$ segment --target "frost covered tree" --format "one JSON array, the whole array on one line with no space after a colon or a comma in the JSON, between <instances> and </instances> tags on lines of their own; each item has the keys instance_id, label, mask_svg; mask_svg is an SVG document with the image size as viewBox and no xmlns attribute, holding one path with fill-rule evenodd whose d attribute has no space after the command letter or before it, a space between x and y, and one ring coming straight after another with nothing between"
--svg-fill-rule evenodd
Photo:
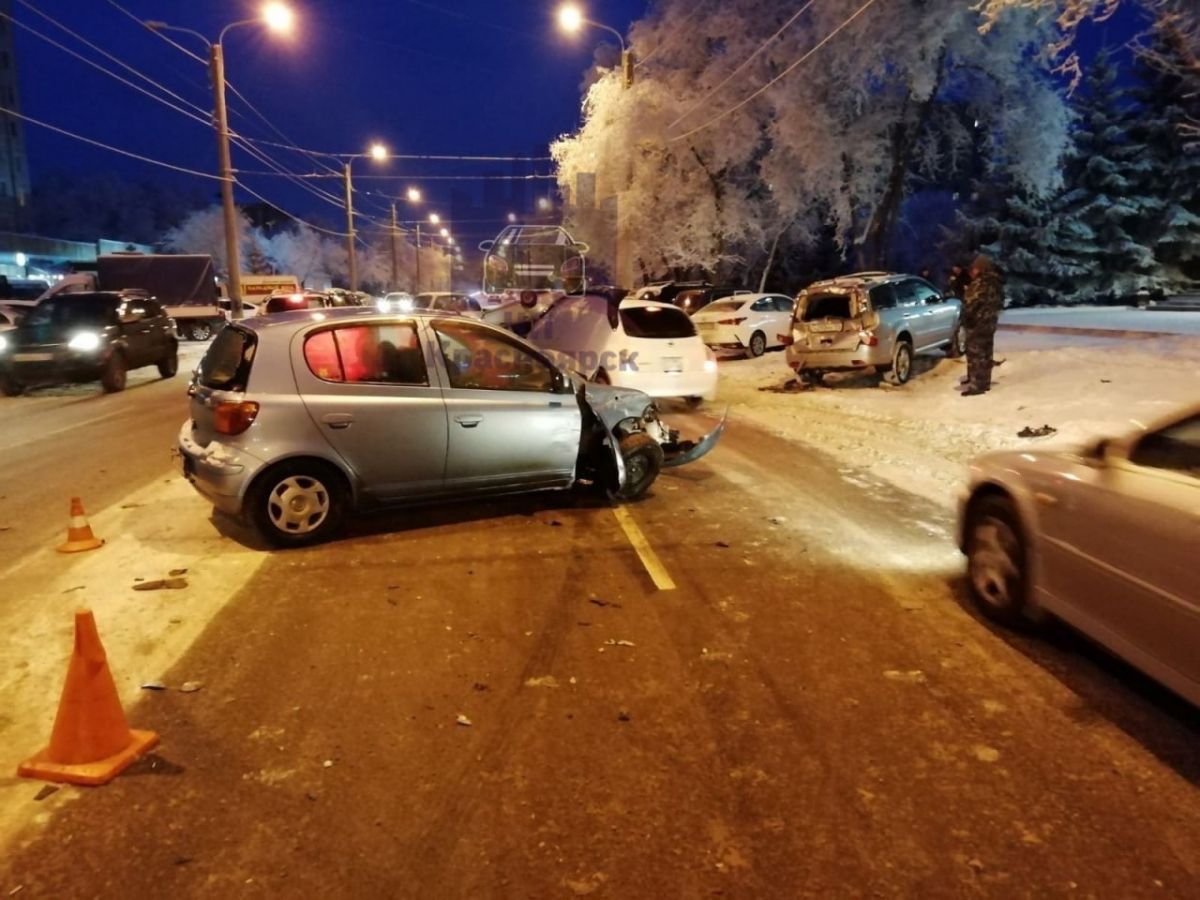
<instances>
[{"instance_id":1,"label":"frost covered tree","mask_svg":"<svg viewBox=\"0 0 1200 900\"><path fill-rule=\"evenodd\" d=\"M1063 255L1078 272L1071 295L1076 302L1127 294L1140 289L1159 287L1153 251L1142 240L1147 224L1158 220L1164 205L1163 199L1147 187L1147 178L1153 168L1146 147L1137 141L1138 112L1116 88L1116 70L1108 54L1099 54L1087 74L1082 91L1077 95L1079 119L1067 168L1067 187L1052 211L1057 231L1049 250Z\"/></svg>"},{"instance_id":2,"label":"frost covered tree","mask_svg":"<svg viewBox=\"0 0 1200 900\"><path fill-rule=\"evenodd\" d=\"M215 205L208 208L194 212L164 235L162 241L164 248L172 252L208 254L212 256L218 277L227 278L228 273L224 223L221 206ZM239 242L239 256L244 260L253 230L248 218L239 212L236 218Z\"/></svg>"},{"instance_id":3,"label":"frost covered tree","mask_svg":"<svg viewBox=\"0 0 1200 900\"><path fill-rule=\"evenodd\" d=\"M862 262L877 265L887 260L904 200L920 180L940 178L959 164L986 128L987 140L1002 148L1008 176L1038 193L1053 187L1069 120L1064 103L1040 56L1054 29L1034 12L1019 9L997 14L993 26L982 34L980 14L961 0L908 0L878 5L844 25L861 4L848 0L812 5L801 15L791 3L730 0L698 17L690 0L665 0L630 30L635 55L644 61L628 90L615 72L599 72L585 97L583 127L553 145L561 190L569 194L582 174L595 175L597 197L617 197L615 211L601 203L573 207L572 226L597 245L589 229L620 226L621 243L638 252L638 267L645 276L692 268L716 272L777 265L813 243L822 224L812 211L824 203L841 229L840 242ZM969 98L952 112L948 98ZM821 42L842 25L845 31Z\"/></svg>"}]
</instances>

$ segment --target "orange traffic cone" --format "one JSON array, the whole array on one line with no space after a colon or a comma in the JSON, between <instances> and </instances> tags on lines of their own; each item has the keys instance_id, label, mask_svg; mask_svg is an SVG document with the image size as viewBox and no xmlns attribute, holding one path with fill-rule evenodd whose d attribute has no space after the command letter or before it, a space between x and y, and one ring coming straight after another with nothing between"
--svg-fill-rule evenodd
<instances>
[{"instance_id":1,"label":"orange traffic cone","mask_svg":"<svg viewBox=\"0 0 1200 900\"><path fill-rule=\"evenodd\" d=\"M19 766L18 776L87 785L104 785L159 742L155 732L131 730L124 714L91 610L77 610L75 617L75 644L49 746Z\"/></svg>"},{"instance_id":2,"label":"orange traffic cone","mask_svg":"<svg viewBox=\"0 0 1200 900\"><path fill-rule=\"evenodd\" d=\"M59 552L68 553L79 552L94 549L103 545L104 541L95 537L85 515L80 497L72 497L70 511L71 519L66 543L56 548Z\"/></svg>"}]
</instances>

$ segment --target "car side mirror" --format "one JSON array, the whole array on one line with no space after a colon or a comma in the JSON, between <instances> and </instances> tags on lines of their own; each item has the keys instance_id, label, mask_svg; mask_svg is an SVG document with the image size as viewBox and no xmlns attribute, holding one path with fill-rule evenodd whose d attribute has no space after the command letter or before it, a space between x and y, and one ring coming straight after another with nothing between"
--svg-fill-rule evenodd
<instances>
[{"instance_id":1,"label":"car side mirror","mask_svg":"<svg viewBox=\"0 0 1200 900\"><path fill-rule=\"evenodd\" d=\"M556 368L552 386L552 392L556 394L562 394L573 393L573 384L568 374Z\"/></svg>"}]
</instances>

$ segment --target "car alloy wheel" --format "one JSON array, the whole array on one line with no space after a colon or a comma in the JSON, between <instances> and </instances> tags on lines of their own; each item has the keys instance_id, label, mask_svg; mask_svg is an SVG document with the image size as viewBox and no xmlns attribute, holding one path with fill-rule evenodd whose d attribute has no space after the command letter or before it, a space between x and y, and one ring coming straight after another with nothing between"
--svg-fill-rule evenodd
<instances>
[{"instance_id":1,"label":"car alloy wheel","mask_svg":"<svg viewBox=\"0 0 1200 900\"><path fill-rule=\"evenodd\" d=\"M911 376L912 360L912 352L911 345L903 340L898 342L894 351L893 360L890 373L892 383L899 385L906 384Z\"/></svg>"},{"instance_id":2,"label":"car alloy wheel","mask_svg":"<svg viewBox=\"0 0 1200 900\"><path fill-rule=\"evenodd\" d=\"M765 353L766 347L766 339L764 333L756 331L751 337L749 345L749 350L750 356L756 358L761 356Z\"/></svg>"},{"instance_id":3,"label":"car alloy wheel","mask_svg":"<svg viewBox=\"0 0 1200 900\"><path fill-rule=\"evenodd\" d=\"M956 358L964 356L966 353L967 334L965 325L960 322L956 326L952 340L950 351L950 355Z\"/></svg>"},{"instance_id":4,"label":"car alloy wheel","mask_svg":"<svg viewBox=\"0 0 1200 900\"><path fill-rule=\"evenodd\" d=\"M1026 552L1016 513L1010 502L1002 497L986 497L979 501L970 515L967 534L968 580L972 596L980 610L990 618L1012 626L1024 619L1027 591Z\"/></svg>"},{"instance_id":5,"label":"car alloy wheel","mask_svg":"<svg viewBox=\"0 0 1200 900\"><path fill-rule=\"evenodd\" d=\"M213 330L210 324L206 322L197 322L189 325L189 333L192 340L201 342L209 340L212 336Z\"/></svg>"}]
</instances>

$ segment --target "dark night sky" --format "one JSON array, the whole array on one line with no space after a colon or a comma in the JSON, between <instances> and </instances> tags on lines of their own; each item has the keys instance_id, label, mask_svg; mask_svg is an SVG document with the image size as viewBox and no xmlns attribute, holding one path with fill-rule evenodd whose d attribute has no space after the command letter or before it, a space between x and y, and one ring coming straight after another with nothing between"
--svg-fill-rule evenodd
<instances>
[{"instance_id":1,"label":"dark night sky","mask_svg":"<svg viewBox=\"0 0 1200 900\"><path fill-rule=\"evenodd\" d=\"M293 0L298 25L292 38L280 38L252 25L232 30L225 40L227 79L299 145L320 150L361 153L374 138L396 152L479 155L545 155L547 142L578 124L581 80L604 33L594 30L568 38L556 30L552 0ZM17 46L23 113L102 141L199 171L215 172L215 141L211 128L168 109L17 28ZM148 32L104 0L30 0L40 10L205 109L212 108L205 68ZM121 158L27 124L26 136L32 176L66 170L84 176L105 170L215 190L217 185ZM136 16L193 28L212 39L225 23L255 15L259 4L245 0L117 0ZM278 177L246 177L248 184L287 210L341 227L338 210ZM369 160L357 160L354 173L478 174L495 168L480 164L393 161L383 168ZM586 5L589 16L623 31L645 10L645 0L596 0ZM18 1L12 0L14 18L116 70L117 66L84 47ZM448 209L451 189L481 192L481 182L426 182L427 209ZM251 136L274 138L259 121L231 114L231 126ZM289 169L311 172L311 164L287 152L264 148ZM358 180L356 188L398 193L407 182ZM171 37L202 55L207 51L196 39L171 32ZM235 153L235 167L262 169L263 165ZM337 194L341 183L322 180L321 186ZM459 234L471 239L466 222Z\"/></svg>"}]
</instances>

